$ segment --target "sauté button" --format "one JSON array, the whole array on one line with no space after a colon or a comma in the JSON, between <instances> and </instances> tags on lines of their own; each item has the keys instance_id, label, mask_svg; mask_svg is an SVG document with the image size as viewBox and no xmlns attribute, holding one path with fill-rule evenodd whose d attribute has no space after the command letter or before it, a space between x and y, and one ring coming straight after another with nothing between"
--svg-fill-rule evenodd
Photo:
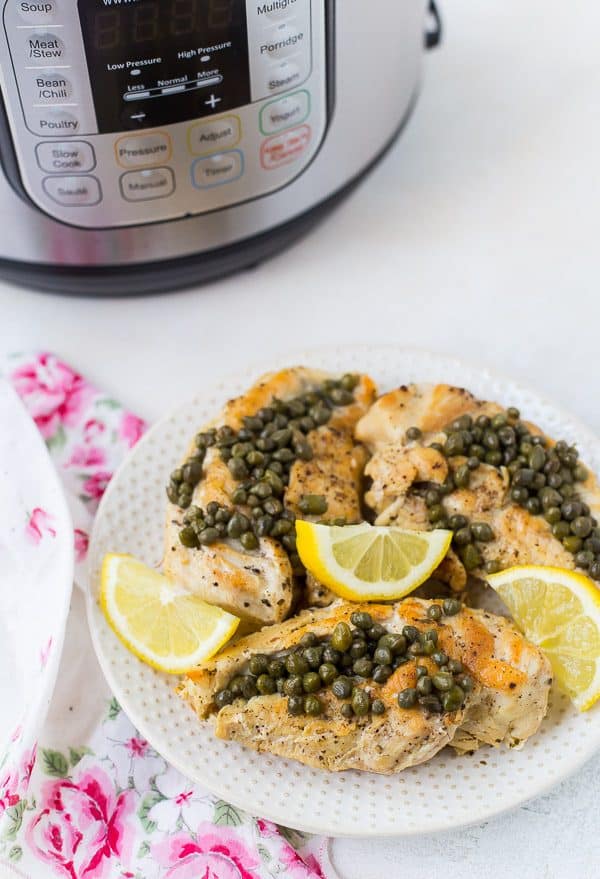
<instances>
[{"instance_id":1,"label":"saut\u00e9 button","mask_svg":"<svg viewBox=\"0 0 600 879\"><path fill-rule=\"evenodd\" d=\"M190 152L194 155L200 155L231 148L237 145L241 138L241 126L238 116L225 116L220 118L198 123L190 127L188 135L188 141Z\"/></svg>"},{"instance_id":2,"label":"saut\u00e9 button","mask_svg":"<svg viewBox=\"0 0 600 879\"><path fill-rule=\"evenodd\" d=\"M55 34L48 32L35 32L27 34L25 41L25 55L27 60L34 63L38 62L42 62L51 64L64 58L65 54L65 46L61 39Z\"/></svg>"},{"instance_id":3,"label":"saut\u00e9 button","mask_svg":"<svg viewBox=\"0 0 600 879\"><path fill-rule=\"evenodd\" d=\"M41 169L53 173L82 173L90 171L95 167L95 154L91 145L83 141L67 141L65 142L47 142L39 144L36 148L37 161Z\"/></svg>"},{"instance_id":4,"label":"saut\u00e9 button","mask_svg":"<svg viewBox=\"0 0 600 879\"><path fill-rule=\"evenodd\" d=\"M260 118L260 126L263 134L272 134L301 123L307 118L310 112L310 95L305 89L269 103L262 108Z\"/></svg>"},{"instance_id":5,"label":"saut\u00e9 button","mask_svg":"<svg viewBox=\"0 0 600 879\"><path fill-rule=\"evenodd\" d=\"M129 168L157 165L169 160L171 156L171 141L169 136L161 132L151 134L131 135L120 138L115 145L117 160L122 167Z\"/></svg>"},{"instance_id":6,"label":"saut\u00e9 button","mask_svg":"<svg viewBox=\"0 0 600 879\"><path fill-rule=\"evenodd\" d=\"M32 25L52 23L56 18L57 6L56 0L38 0L38 2L17 2L16 5L20 18L27 23Z\"/></svg>"},{"instance_id":7,"label":"saut\u00e9 button","mask_svg":"<svg viewBox=\"0 0 600 879\"><path fill-rule=\"evenodd\" d=\"M98 204L102 197L99 181L93 176L57 176L44 178L43 187L47 194L58 204L71 207L88 206Z\"/></svg>"},{"instance_id":8,"label":"saut\u00e9 button","mask_svg":"<svg viewBox=\"0 0 600 879\"><path fill-rule=\"evenodd\" d=\"M228 152L196 160L192 166L192 181L197 188L206 189L233 182L242 176L244 169L244 163L242 151L234 150Z\"/></svg>"},{"instance_id":9,"label":"saut\u00e9 button","mask_svg":"<svg viewBox=\"0 0 600 879\"><path fill-rule=\"evenodd\" d=\"M175 190L175 179L173 171L169 168L154 168L145 170L129 172L122 175L120 182L122 196L128 201L143 201L164 198L170 196Z\"/></svg>"},{"instance_id":10,"label":"saut\u00e9 button","mask_svg":"<svg viewBox=\"0 0 600 879\"><path fill-rule=\"evenodd\" d=\"M272 170L291 163L301 157L310 144L312 133L310 126L304 125L263 141L261 148L261 165L266 170Z\"/></svg>"}]
</instances>

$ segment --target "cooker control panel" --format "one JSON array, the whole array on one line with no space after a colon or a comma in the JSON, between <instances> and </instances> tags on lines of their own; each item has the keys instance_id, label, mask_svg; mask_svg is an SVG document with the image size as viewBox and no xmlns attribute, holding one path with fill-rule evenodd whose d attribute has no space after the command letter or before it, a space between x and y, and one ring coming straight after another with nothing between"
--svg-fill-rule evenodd
<instances>
[{"instance_id":1,"label":"cooker control panel","mask_svg":"<svg viewBox=\"0 0 600 879\"><path fill-rule=\"evenodd\" d=\"M261 197L290 183L309 165L323 139L327 124L327 4L321 0L18 0L6 0L3 13L5 51L0 52L2 88L22 184L32 201L47 214L69 224L91 228L137 225L214 211Z\"/></svg>"}]
</instances>

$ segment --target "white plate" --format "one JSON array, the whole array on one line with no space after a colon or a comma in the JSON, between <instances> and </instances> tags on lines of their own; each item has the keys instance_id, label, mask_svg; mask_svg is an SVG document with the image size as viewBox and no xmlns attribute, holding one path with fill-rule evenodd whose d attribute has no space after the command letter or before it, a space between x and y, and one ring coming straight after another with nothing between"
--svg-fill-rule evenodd
<instances>
[{"instance_id":1,"label":"white plate","mask_svg":"<svg viewBox=\"0 0 600 879\"><path fill-rule=\"evenodd\" d=\"M11 767L18 762L18 754L32 747L45 717L56 679L73 581L73 528L58 476L39 432L11 387L0 380L0 585L0 692L2 696L0 715L0 761Z\"/></svg>"},{"instance_id":2,"label":"white plate","mask_svg":"<svg viewBox=\"0 0 600 879\"><path fill-rule=\"evenodd\" d=\"M156 425L143 439L110 484L96 519L90 550L92 592L88 601L88 615L97 653L108 682L128 715L151 744L185 775L246 811L304 831L340 836L406 835L451 829L486 820L541 794L579 768L600 746L600 708L580 716L560 693L552 692L551 707L539 733L520 750L483 748L471 756L458 757L448 748L426 764L389 777L357 772L329 773L311 769L293 761L258 754L235 743L220 741L174 693L174 679L146 667L123 647L107 625L96 603L100 564L105 551L130 552L152 565L161 561L165 488L170 470L182 456L192 434L213 416L227 399L244 391L260 373L278 366L272 362L264 369L254 368L215 387ZM307 352L288 359L286 365L302 363L340 374L347 371L368 371L384 391L410 381L444 381L467 387L479 396L518 407L553 436L577 443L586 462L600 472L600 442L572 417L520 385L477 368L425 352L389 347L366 346Z\"/></svg>"}]
</instances>

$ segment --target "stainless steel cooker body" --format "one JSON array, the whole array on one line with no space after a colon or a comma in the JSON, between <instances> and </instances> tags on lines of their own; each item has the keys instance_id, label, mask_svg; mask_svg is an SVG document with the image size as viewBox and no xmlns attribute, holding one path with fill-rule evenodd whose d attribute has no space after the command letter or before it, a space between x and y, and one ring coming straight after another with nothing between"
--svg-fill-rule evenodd
<instances>
[{"instance_id":1,"label":"stainless steel cooker body","mask_svg":"<svg viewBox=\"0 0 600 879\"><path fill-rule=\"evenodd\" d=\"M0 223L0 275L42 288L83 293L137 293L172 288L214 277L263 259L299 235L341 197L385 151L409 114L419 85L428 0L134 0L6 0L0 34L0 86L4 105L0 122Z\"/></svg>"}]
</instances>

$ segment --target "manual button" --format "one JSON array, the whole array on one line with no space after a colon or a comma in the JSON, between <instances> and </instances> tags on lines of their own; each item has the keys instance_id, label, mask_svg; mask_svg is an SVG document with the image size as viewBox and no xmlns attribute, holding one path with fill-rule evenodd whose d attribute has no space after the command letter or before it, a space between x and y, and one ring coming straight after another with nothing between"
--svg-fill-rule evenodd
<instances>
[{"instance_id":1,"label":"manual button","mask_svg":"<svg viewBox=\"0 0 600 879\"><path fill-rule=\"evenodd\" d=\"M171 156L171 140L168 135L160 132L151 134L131 135L120 138L115 145L116 156L119 164L126 168L145 167L161 164L170 160Z\"/></svg>"},{"instance_id":2,"label":"manual button","mask_svg":"<svg viewBox=\"0 0 600 879\"><path fill-rule=\"evenodd\" d=\"M122 175L120 182L121 191L124 199L128 201L141 201L164 198L170 196L175 190L175 179L173 171L169 168L157 168L130 172Z\"/></svg>"},{"instance_id":3,"label":"manual button","mask_svg":"<svg viewBox=\"0 0 600 879\"><path fill-rule=\"evenodd\" d=\"M36 148L36 155L38 164L42 170L52 173L81 173L93 170L96 163L94 150L91 145L83 141L67 141L63 142L46 142L38 144Z\"/></svg>"},{"instance_id":4,"label":"manual button","mask_svg":"<svg viewBox=\"0 0 600 879\"><path fill-rule=\"evenodd\" d=\"M102 195L99 181L94 176L67 176L61 177L56 176L44 178L43 187L46 193L58 204L71 207L88 206L97 204L102 200Z\"/></svg>"}]
</instances>

